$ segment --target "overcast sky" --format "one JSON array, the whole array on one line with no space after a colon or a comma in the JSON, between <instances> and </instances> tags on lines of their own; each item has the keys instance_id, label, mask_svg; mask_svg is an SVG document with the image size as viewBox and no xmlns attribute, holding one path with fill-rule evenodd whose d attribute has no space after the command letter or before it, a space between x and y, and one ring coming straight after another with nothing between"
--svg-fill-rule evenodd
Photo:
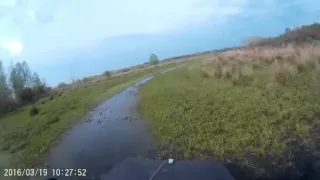
<instances>
[{"instance_id":1,"label":"overcast sky","mask_svg":"<svg viewBox=\"0 0 320 180\"><path fill-rule=\"evenodd\" d=\"M81 77L100 72L104 69L117 68L147 61L141 57L148 57L151 51L162 52L158 55L162 57L234 45L242 41L248 34L265 36L278 34L283 31L285 27L320 21L320 0L314 0L209 0L137 0L133 1L125 0L0 0L0 57L6 63L12 60L25 60L36 70L53 84L59 81L69 81L70 71L78 71L65 68L79 62L93 64L90 71L85 69L86 65L72 76ZM65 67L61 76L55 78L49 68L54 67Z\"/></svg>"}]
</instances>

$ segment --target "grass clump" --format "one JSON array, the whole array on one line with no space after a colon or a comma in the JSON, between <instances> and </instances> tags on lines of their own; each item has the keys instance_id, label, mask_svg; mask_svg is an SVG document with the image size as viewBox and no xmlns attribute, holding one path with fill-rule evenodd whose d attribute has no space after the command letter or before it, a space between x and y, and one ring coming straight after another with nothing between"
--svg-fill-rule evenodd
<instances>
[{"instance_id":1,"label":"grass clump","mask_svg":"<svg viewBox=\"0 0 320 180\"><path fill-rule=\"evenodd\" d=\"M320 70L317 66L307 66L306 64L320 56L317 53L320 47L295 47L289 46L275 49L271 48L225 52L207 59L203 63L194 64L189 67L183 67L154 78L142 87L141 94L140 109L144 117L152 122L152 129L160 141L159 154L161 158L173 157L183 159L217 159L226 162L249 167L258 175L263 169L263 175L274 175L281 171L282 173L291 170L295 175L300 173L296 165L299 154L304 150L314 148L315 139L320 138L316 131L320 124L319 118L320 106L319 88ZM297 65L300 61L304 63L306 70L300 72ZM201 75L204 71L214 75L207 77ZM308 59L301 55L301 51L308 53ZM254 63L259 64L259 68L255 68Z\"/></svg>"},{"instance_id":2,"label":"grass clump","mask_svg":"<svg viewBox=\"0 0 320 180\"><path fill-rule=\"evenodd\" d=\"M38 114L39 114L39 108L35 106L31 107L31 108L29 112L30 116L34 116Z\"/></svg>"}]
</instances>

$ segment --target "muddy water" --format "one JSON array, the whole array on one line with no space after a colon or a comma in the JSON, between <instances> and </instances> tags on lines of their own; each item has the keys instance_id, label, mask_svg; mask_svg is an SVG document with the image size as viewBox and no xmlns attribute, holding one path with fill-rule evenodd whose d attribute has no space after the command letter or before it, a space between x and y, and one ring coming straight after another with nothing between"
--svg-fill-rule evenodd
<instances>
[{"instance_id":1,"label":"muddy water","mask_svg":"<svg viewBox=\"0 0 320 180\"><path fill-rule=\"evenodd\" d=\"M101 174L109 172L112 167L128 157L152 158L154 154L152 149L153 137L151 133L148 129L147 121L141 119L137 113L135 106L138 100L137 95L139 85L145 83L153 77L150 77L135 84L96 107L82 122L76 125L63 136L57 146L51 149L45 159L46 164L51 168L85 168L87 171L87 175L96 177L97 179Z\"/></svg>"},{"instance_id":2,"label":"muddy water","mask_svg":"<svg viewBox=\"0 0 320 180\"><path fill-rule=\"evenodd\" d=\"M141 81L121 92L98 106L80 123L76 125L62 136L56 146L50 149L45 159L45 163L48 168L83 168L87 170L87 175L92 179L99 179L100 176L107 173L116 165L128 157L155 158L155 150L153 147L155 140L151 132L148 127L148 122L140 118L136 111L136 104L138 101L137 93L140 86L154 77L152 76ZM172 68L161 73L174 69ZM60 177L59 179L64 179Z\"/></svg>"}]
</instances>

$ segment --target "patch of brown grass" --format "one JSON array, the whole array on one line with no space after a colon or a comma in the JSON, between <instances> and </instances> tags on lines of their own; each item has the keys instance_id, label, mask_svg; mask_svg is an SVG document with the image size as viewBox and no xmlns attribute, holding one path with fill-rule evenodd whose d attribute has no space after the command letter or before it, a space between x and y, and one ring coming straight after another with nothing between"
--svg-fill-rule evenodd
<instances>
[{"instance_id":1,"label":"patch of brown grass","mask_svg":"<svg viewBox=\"0 0 320 180\"><path fill-rule=\"evenodd\" d=\"M230 80L232 81L234 85L245 85L251 82L254 78L254 71L265 68L268 73L270 81L284 86L288 80L299 73L308 72L319 68L320 60L320 46L315 46L311 44L302 46L298 46L290 45L279 48L270 47L256 48L244 48L241 50L237 50L219 53L211 54L211 57L206 57L204 62L201 66L203 73L219 79Z\"/></svg>"}]
</instances>

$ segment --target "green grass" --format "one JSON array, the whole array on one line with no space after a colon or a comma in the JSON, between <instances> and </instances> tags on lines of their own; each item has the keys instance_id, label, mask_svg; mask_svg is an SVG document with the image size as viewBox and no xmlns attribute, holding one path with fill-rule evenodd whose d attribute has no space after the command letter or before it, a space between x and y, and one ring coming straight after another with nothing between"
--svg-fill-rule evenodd
<instances>
[{"instance_id":1,"label":"green grass","mask_svg":"<svg viewBox=\"0 0 320 180\"><path fill-rule=\"evenodd\" d=\"M152 129L160 141L159 146L159 154L160 158L172 157L182 159L218 159L224 162L243 162L247 165L259 168L270 166L286 168L293 165L294 155L290 154L301 148L312 147L313 139L311 130L319 125L320 93L320 70L304 72L297 74L288 79L285 86L275 83L268 83L270 68L258 68L253 72L252 77L248 83L237 84L233 82L232 78L216 77L210 75L210 71L205 71L201 68L197 68L199 63L180 68L154 78L141 88L140 110L144 117L152 122Z\"/></svg>"},{"instance_id":2,"label":"green grass","mask_svg":"<svg viewBox=\"0 0 320 180\"><path fill-rule=\"evenodd\" d=\"M152 74L159 72L176 65L175 63L142 70L130 73L119 77L108 79L104 79L88 86L79 87L69 91L57 96L51 100L48 99L39 101L35 104L39 109L39 114L32 116L30 116L29 112L32 106L27 106L20 109L5 116L0 119L0 143L2 151L0 155L8 157L9 155L11 158L11 164L1 165L5 167L11 166L16 168L19 167L30 167L34 166L39 162L50 146L51 143L55 140L66 130L79 120L91 109L96 105L118 93L132 84Z\"/></svg>"}]
</instances>

